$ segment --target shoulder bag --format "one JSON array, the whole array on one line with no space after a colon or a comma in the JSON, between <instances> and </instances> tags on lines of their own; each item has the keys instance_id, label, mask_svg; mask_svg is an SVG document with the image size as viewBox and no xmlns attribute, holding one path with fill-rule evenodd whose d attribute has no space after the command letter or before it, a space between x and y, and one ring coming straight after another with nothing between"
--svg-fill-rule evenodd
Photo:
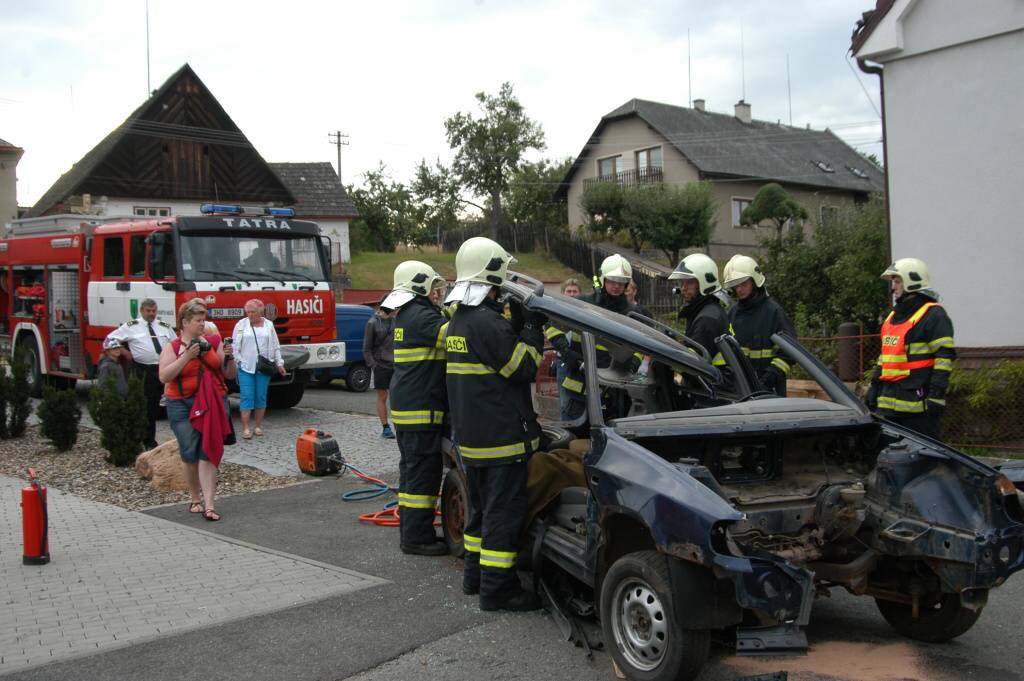
<instances>
[{"instance_id":1,"label":"shoulder bag","mask_svg":"<svg viewBox=\"0 0 1024 681\"><path fill-rule=\"evenodd\" d=\"M257 360L256 371L267 376L272 376L278 373L278 368L276 364L268 358L264 357L260 351L258 343L258 339L255 333L255 328L251 325L250 325L257 351Z\"/></svg>"}]
</instances>

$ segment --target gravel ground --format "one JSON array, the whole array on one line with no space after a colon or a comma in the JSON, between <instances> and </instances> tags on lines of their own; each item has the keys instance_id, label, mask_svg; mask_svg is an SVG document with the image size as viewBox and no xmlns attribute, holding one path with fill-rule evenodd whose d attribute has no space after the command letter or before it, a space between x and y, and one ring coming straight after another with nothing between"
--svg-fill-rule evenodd
<instances>
[{"instance_id":1,"label":"gravel ground","mask_svg":"<svg viewBox=\"0 0 1024 681\"><path fill-rule=\"evenodd\" d=\"M100 445L100 434L94 430L82 428L74 448L67 452L57 452L39 433L37 426L30 426L23 437L9 440L0 440L0 474L27 480L26 468L35 468L43 484L77 496L134 510L163 504L188 501L188 492L172 492L155 490L130 467L123 468L115 467L104 460L105 451ZM272 476L253 468L224 461L221 465L217 496L228 496L290 485L309 478L293 476L284 477Z\"/></svg>"}]
</instances>

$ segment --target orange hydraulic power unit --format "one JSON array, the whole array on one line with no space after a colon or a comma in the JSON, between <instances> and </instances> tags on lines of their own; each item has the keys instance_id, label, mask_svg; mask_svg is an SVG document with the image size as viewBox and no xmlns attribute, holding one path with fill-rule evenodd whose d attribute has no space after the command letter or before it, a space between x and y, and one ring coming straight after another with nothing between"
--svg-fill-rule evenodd
<instances>
[{"instance_id":1,"label":"orange hydraulic power unit","mask_svg":"<svg viewBox=\"0 0 1024 681\"><path fill-rule=\"evenodd\" d=\"M334 438L329 434L314 428L307 428L296 442L296 450L297 464L302 471L308 474L319 476L337 473L340 469L343 460L341 456L339 446Z\"/></svg>"},{"instance_id":2,"label":"orange hydraulic power unit","mask_svg":"<svg viewBox=\"0 0 1024 681\"><path fill-rule=\"evenodd\" d=\"M48 549L48 533L47 490L38 480L36 472L33 468L28 468L29 484L22 489L21 501L23 520L23 538L24 542L23 557L23 565L42 565L50 562L50 555Z\"/></svg>"}]
</instances>

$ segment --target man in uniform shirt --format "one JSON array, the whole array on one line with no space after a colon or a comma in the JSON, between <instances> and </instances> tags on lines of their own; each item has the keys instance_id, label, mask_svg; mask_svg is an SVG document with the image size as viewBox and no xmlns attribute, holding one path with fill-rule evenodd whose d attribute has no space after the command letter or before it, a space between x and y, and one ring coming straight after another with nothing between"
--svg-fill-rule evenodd
<instances>
[{"instance_id":1,"label":"man in uniform shirt","mask_svg":"<svg viewBox=\"0 0 1024 681\"><path fill-rule=\"evenodd\" d=\"M164 345L175 338L174 330L164 322L157 320L157 305L155 301L147 298L142 301L139 308L139 318L123 324L109 334L108 338L116 339L129 349L133 362L133 371L143 383L144 392L147 405L147 425L143 441L147 450L155 448L157 444L155 437L155 426L159 411L159 404L163 388L158 376L159 355Z\"/></svg>"}]
</instances>

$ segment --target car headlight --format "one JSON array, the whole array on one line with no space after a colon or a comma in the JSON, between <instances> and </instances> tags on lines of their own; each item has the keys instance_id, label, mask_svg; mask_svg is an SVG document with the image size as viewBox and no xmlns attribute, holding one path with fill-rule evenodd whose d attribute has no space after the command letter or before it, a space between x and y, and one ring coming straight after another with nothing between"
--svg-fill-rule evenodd
<instances>
[{"instance_id":1,"label":"car headlight","mask_svg":"<svg viewBox=\"0 0 1024 681\"><path fill-rule=\"evenodd\" d=\"M319 347L317 350L317 359L322 360L326 359L328 354L328 349L325 347Z\"/></svg>"},{"instance_id":2,"label":"car headlight","mask_svg":"<svg viewBox=\"0 0 1024 681\"><path fill-rule=\"evenodd\" d=\"M340 357L341 352L340 347L336 346L329 347L329 355L331 359L336 359Z\"/></svg>"}]
</instances>

